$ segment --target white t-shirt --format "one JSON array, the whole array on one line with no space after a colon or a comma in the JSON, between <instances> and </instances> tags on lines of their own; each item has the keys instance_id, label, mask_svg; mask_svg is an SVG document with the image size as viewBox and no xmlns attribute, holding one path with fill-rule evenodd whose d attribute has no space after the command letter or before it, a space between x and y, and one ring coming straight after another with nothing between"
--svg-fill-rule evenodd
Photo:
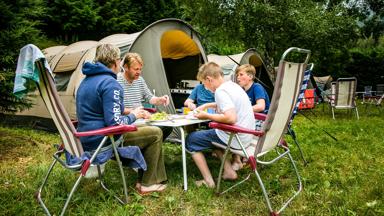
<instances>
[{"instance_id":1,"label":"white t-shirt","mask_svg":"<svg viewBox=\"0 0 384 216\"><path fill-rule=\"evenodd\" d=\"M237 120L235 125L250 129L255 129L255 120L251 103L245 91L237 84L231 81L228 81L223 83L220 87L216 89L215 94L215 101L217 105L217 112L222 113L229 109L234 108L237 115ZM249 134L239 134L239 138L244 146L245 147L249 146L252 140L253 135ZM229 135L225 132L216 128L216 133L223 142L228 143ZM241 149L237 141L234 136L232 142L231 147L237 149Z\"/></svg>"}]
</instances>

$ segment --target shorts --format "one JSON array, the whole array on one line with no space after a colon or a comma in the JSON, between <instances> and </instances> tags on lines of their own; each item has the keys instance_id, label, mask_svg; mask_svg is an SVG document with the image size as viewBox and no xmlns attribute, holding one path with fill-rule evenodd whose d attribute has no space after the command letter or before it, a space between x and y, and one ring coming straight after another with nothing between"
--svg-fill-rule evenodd
<instances>
[{"instance_id":1,"label":"shorts","mask_svg":"<svg viewBox=\"0 0 384 216\"><path fill-rule=\"evenodd\" d=\"M204 150L211 149L213 148L212 142L215 142L220 144L227 145L227 144L222 141L217 135L215 131L215 129L208 129L210 130L205 130L197 131L193 132L187 136L186 141L186 148L189 153L198 152L200 152Z\"/></svg>"}]
</instances>

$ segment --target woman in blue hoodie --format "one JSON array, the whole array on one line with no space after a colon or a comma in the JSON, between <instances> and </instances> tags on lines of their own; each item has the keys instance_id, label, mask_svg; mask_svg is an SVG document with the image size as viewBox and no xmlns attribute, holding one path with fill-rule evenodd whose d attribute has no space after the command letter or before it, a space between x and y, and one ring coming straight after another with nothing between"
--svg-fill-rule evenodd
<instances>
[{"instance_id":1,"label":"woman in blue hoodie","mask_svg":"<svg viewBox=\"0 0 384 216\"><path fill-rule=\"evenodd\" d=\"M127 116L121 115L124 109L123 100L123 89L117 81L116 76L120 69L120 50L116 47L110 44L101 44L96 49L95 63L86 62L83 66L82 72L86 76L80 85L77 91L76 104L78 123L78 131L87 131L120 124L131 124L138 118L143 118L147 112L139 108L134 110ZM124 138L130 140L134 137L135 142L129 142L128 145L136 145L140 147L147 164L147 171L143 172L139 172L139 181L136 187L140 193L144 194L156 191L162 191L166 188L166 184L163 184L167 179L162 151L162 131L158 127L148 126L138 127L138 131L124 134ZM80 137L80 139L85 151L91 151L96 149L103 137L101 136Z\"/></svg>"}]
</instances>

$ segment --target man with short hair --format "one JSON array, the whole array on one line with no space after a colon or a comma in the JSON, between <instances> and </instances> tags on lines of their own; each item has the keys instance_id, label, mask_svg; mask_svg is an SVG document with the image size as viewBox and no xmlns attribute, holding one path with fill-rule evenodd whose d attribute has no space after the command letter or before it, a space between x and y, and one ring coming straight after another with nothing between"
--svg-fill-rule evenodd
<instances>
[{"instance_id":1,"label":"man with short hair","mask_svg":"<svg viewBox=\"0 0 384 216\"><path fill-rule=\"evenodd\" d=\"M138 107L142 107L142 102L146 102L153 105L162 105L167 106L169 103L169 99L168 95L158 97L152 94L147 85L141 74L144 63L141 57L138 53L127 53L123 60L122 67L125 72L117 74L117 80L123 88L125 101L124 102L125 109L123 114L128 114L134 109ZM170 135L173 129L172 127L160 127L163 132L163 141ZM146 112L146 117L148 118L150 114Z\"/></svg>"}]
</instances>

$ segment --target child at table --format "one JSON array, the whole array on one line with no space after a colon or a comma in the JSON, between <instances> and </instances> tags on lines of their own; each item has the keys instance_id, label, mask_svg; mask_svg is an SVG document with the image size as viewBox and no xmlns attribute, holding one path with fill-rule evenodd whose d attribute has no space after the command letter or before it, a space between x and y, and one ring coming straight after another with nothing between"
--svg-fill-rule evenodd
<instances>
[{"instance_id":1,"label":"child at table","mask_svg":"<svg viewBox=\"0 0 384 216\"><path fill-rule=\"evenodd\" d=\"M195 108L204 104L214 102L214 94L210 91L203 86L205 85L199 84L192 90L192 91L188 98L185 100L184 105L184 106L189 108L191 110L197 109Z\"/></svg>"},{"instance_id":2,"label":"child at table","mask_svg":"<svg viewBox=\"0 0 384 216\"><path fill-rule=\"evenodd\" d=\"M225 81L223 73L219 65L213 62L209 62L200 66L197 78L203 83L204 87L214 93L215 101L214 103L208 103L198 107L195 116L200 119L208 119L213 121L236 125L247 128L255 128L255 121L252 109L252 107L247 95L241 87L231 81ZM186 149L190 152L195 163L199 169L204 179L196 182L197 186L205 185L208 187L215 187L215 183L212 176L202 151L204 150L213 148L212 142L216 142L222 144L227 145L229 136L226 132L216 129L208 129L210 130L195 131L188 135L186 139ZM230 160L226 158L224 165L223 179L237 179L237 175L236 171L232 169ZM240 134L239 137L243 144L250 144L253 135L245 134ZM208 108L216 108L216 113L214 114L209 113L202 111ZM231 147L235 149L241 149L236 140L233 140ZM224 151L220 149L221 150L215 150L216 155L222 158Z\"/></svg>"},{"instance_id":3,"label":"child at table","mask_svg":"<svg viewBox=\"0 0 384 216\"><path fill-rule=\"evenodd\" d=\"M270 100L268 95L266 91L263 86L258 83L255 83L254 81L256 74L256 70L254 66L250 64L245 64L240 66L236 69L235 76L236 74L237 83L244 89L247 94L252 105L253 112L267 113L270 105ZM234 154L232 165L233 170L240 170L243 166L240 156ZM256 120L256 130L260 130L264 121Z\"/></svg>"}]
</instances>

